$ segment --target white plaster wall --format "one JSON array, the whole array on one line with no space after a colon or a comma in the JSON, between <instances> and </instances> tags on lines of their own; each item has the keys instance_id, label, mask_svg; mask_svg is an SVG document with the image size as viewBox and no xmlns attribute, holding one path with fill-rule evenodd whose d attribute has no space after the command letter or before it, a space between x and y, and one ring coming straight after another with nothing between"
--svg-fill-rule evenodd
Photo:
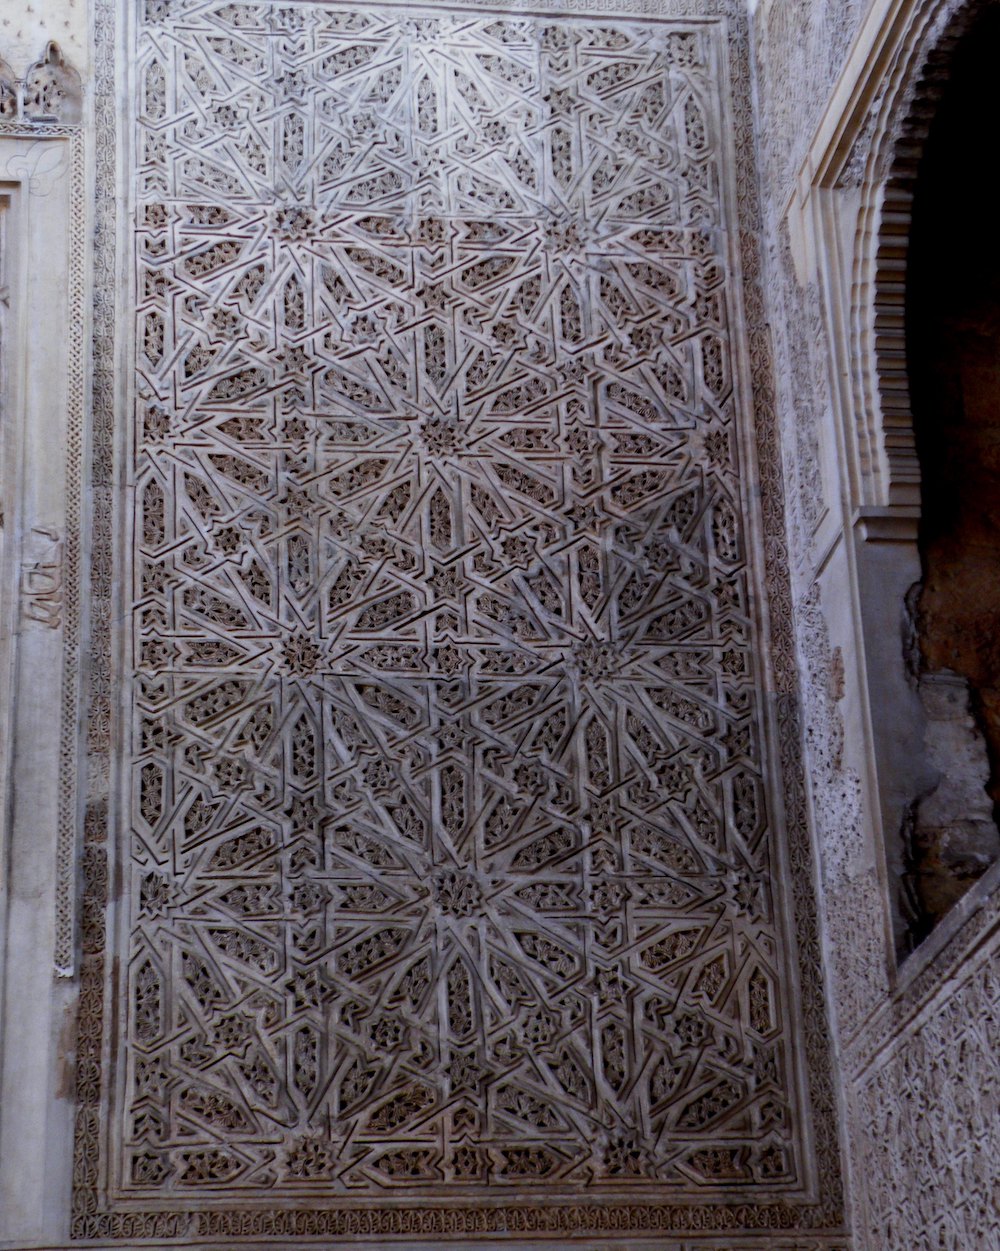
<instances>
[{"instance_id":1,"label":"white plaster wall","mask_svg":"<svg viewBox=\"0 0 1000 1251\"><path fill-rule=\"evenodd\" d=\"M71 282L67 224L73 210L70 138L0 137L0 178L11 187L8 217L10 333L4 346L10 357L4 419L5 604L3 641L6 716L5 945L3 1007L3 1094L0 1127L0 1212L9 1229L37 1230L40 1212L49 1207L49 1188L69 1165L62 1145L71 1131L73 984L55 977L55 943L61 804L59 778L64 767L62 713L64 688L74 679L64 671L64 640L67 621L65 588L68 514L65 467L71 407L69 353L65 331ZM49 346L43 354L28 349L42 329Z\"/></svg>"},{"instance_id":2,"label":"white plaster wall","mask_svg":"<svg viewBox=\"0 0 1000 1251\"><path fill-rule=\"evenodd\" d=\"M90 63L90 41L88 31L90 8L88 0L32 0L28 4L18 0L3 0L0 4L0 53L16 72L21 72L38 57L48 41L54 40L78 70L86 76Z\"/></svg>"},{"instance_id":3,"label":"white plaster wall","mask_svg":"<svg viewBox=\"0 0 1000 1251\"><path fill-rule=\"evenodd\" d=\"M67 639L78 644L70 584L78 573L79 510L84 503L74 482L83 452L86 382L82 345L89 332L86 268L87 206L85 152L74 128L0 126L0 202L3 206L4 359L0 373L2 460L2 592L0 596L0 750L3 754L3 830L0 857L0 1245L35 1245L62 1241L72 1172L73 1068L77 989L73 978L56 975L57 900L73 896L72 882L57 883L60 843L77 816L66 747L76 728L62 720L63 692L78 688L80 646L66 650ZM4 0L0 5L0 56L20 79L52 40L84 76L88 65L87 0Z\"/></svg>"}]
</instances>

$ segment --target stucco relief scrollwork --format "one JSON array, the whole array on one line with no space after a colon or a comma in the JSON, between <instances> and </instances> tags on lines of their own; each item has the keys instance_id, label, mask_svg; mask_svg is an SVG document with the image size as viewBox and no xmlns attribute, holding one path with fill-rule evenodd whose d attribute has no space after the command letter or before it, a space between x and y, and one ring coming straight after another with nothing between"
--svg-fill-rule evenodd
<instances>
[{"instance_id":1,"label":"stucco relief scrollwork","mask_svg":"<svg viewBox=\"0 0 1000 1251\"><path fill-rule=\"evenodd\" d=\"M25 77L23 107L24 116L31 121L43 121L70 124L80 121L82 102L82 92L79 74L67 61L55 42L49 42L39 61L30 66Z\"/></svg>"},{"instance_id":2,"label":"stucco relief scrollwork","mask_svg":"<svg viewBox=\"0 0 1000 1251\"><path fill-rule=\"evenodd\" d=\"M895 1039L858 1082L857 1114L869 1129L860 1152L869 1244L891 1251L964 1251L966 1247L994 1245L1000 1237L996 1200L996 1160L1000 1142L1000 1069L997 1021L1000 1016L1000 978L995 930L946 994Z\"/></svg>"},{"instance_id":3,"label":"stucco relief scrollwork","mask_svg":"<svg viewBox=\"0 0 1000 1251\"><path fill-rule=\"evenodd\" d=\"M816 0L807 4L796 0L762 0L755 16L755 30L763 71L761 75L762 105L770 121L762 148L763 170L776 203L785 203L790 183L806 149L830 89L843 63L865 7L863 0Z\"/></svg>"},{"instance_id":4,"label":"stucco relief scrollwork","mask_svg":"<svg viewBox=\"0 0 1000 1251\"><path fill-rule=\"evenodd\" d=\"M0 58L0 123L56 123L70 126L80 122L82 107L82 89L80 77L76 70L66 59L56 43L49 41L39 60L27 68L23 79L18 80L13 70L4 60Z\"/></svg>"},{"instance_id":5,"label":"stucco relief scrollwork","mask_svg":"<svg viewBox=\"0 0 1000 1251\"><path fill-rule=\"evenodd\" d=\"M810 1190L794 985L785 944L754 599L754 547L746 526L748 417L730 311L739 303L726 232L735 228L720 145L726 117L719 32L706 23L524 17L236 4L148 6L135 57L135 428L130 748L130 836L122 843L131 935L122 977L124 1084L114 1110L113 1211L101 1210L93 1190L99 1070L92 1064L80 1099L77 1235L113 1237L319 1233L466 1233L833 1227L837 1185L824 1175L823 1206L795 1207ZM111 969L98 922L108 878L99 804L89 818L84 975L91 996ZM470 1206L353 1210L330 1201L391 1196L467 1198ZM521 1195L600 1195L599 1206L516 1206ZM473 1196L486 1183L515 1206L476 1209ZM276 1205L265 1214L226 1208L239 1193ZM713 1202L736 1189L745 1205Z\"/></svg>"},{"instance_id":6,"label":"stucco relief scrollwork","mask_svg":"<svg viewBox=\"0 0 1000 1251\"><path fill-rule=\"evenodd\" d=\"M773 912L738 485L723 260L711 243L720 219L708 46L697 32L444 17L406 19L227 7L194 21L209 62L164 27L143 49L139 174L138 432L134 897L130 1090L128 1189L324 1185L347 1190L454 1186L792 1181L797 1171L781 1074L787 1071ZM223 64L247 78L242 93L223 83Z\"/></svg>"},{"instance_id":7,"label":"stucco relief scrollwork","mask_svg":"<svg viewBox=\"0 0 1000 1251\"><path fill-rule=\"evenodd\" d=\"M17 82L13 69L0 57L0 121L12 120L16 117L18 102Z\"/></svg>"},{"instance_id":8,"label":"stucco relief scrollwork","mask_svg":"<svg viewBox=\"0 0 1000 1251\"><path fill-rule=\"evenodd\" d=\"M879 1249L991 1247L997 1239L995 1188L997 1070L996 897L982 896L969 907L982 909L942 938L938 953L921 969L922 953L897 972L885 921L885 889L876 870L879 853L866 833L878 797L862 796L862 777L871 766L854 716L845 724L844 708L859 697L849 671L831 683L834 632L851 660L844 607L852 592L832 574L834 543L829 526L823 547L807 556L795 573L797 641L803 661L803 700L816 829L820 848L832 994L843 1051L842 1069L859 1241ZM813 322L814 289L802 268L797 278L777 220L812 136L808 119L826 118L810 157L814 170L834 162L818 183L849 214L857 212L858 254L842 288L851 293L850 325L874 330L883 359L876 364L889 398L884 423L875 385L855 411L869 449L885 435L894 445L882 487L866 483L854 502L915 502L902 313L913 178L954 40L982 6L957 0L868 5L867 17L855 6L761 4L756 28L762 107L760 126L765 202L770 206L770 280L777 334L779 381L796 377L793 343L807 345L811 360L824 364L835 336ZM780 408L787 467L789 532L799 541L807 538L823 484L800 450L801 433L836 447L832 415L838 403L829 379L820 371L810 386L781 386ZM842 24L836 43L843 50L857 36L854 55L837 83L838 63L811 51L802 29L823 20L824 9ZM851 385L860 391L867 383L856 341L851 354ZM823 263L833 267L833 251L816 246ZM832 100L851 102L845 115L830 105ZM877 47L879 53L866 58L856 50ZM866 474L874 458L861 459Z\"/></svg>"}]
</instances>

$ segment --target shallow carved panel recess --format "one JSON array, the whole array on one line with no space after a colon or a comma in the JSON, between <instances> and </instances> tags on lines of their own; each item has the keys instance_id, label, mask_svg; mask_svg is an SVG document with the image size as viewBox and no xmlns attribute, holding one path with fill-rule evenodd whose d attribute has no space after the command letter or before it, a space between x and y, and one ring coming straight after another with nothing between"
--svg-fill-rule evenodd
<instances>
[{"instance_id":1,"label":"shallow carved panel recess","mask_svg":"<svg viewBox=\"0 0 1000 1251\"><path fill-rule=\"evenodd\" d=\"M810 1188L796 1071L799 1044L773 848L741 462L747 407L734 385L727 195L721 30L701 23L564 20L310 7L148 3L136 53L135 407L132 646L131 826L125 866L129 915L113 1191L118 1203L184 1209L260 1199L294 1205L410 1199L647 1198L771 1202L771 1216Z\"/></svg>"}]
</instances>

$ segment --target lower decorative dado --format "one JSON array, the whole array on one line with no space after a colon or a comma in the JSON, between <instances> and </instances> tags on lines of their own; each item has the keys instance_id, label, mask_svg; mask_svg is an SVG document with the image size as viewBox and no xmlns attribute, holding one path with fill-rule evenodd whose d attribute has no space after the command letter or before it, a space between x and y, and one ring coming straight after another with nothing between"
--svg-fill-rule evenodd
<instances>
[{"instance_id":1,"label":"lower decorative dado","mask_svg":"<svg viewBox=\"0 0 1000 1251\"><path fill-rule=\"evenodd\" d=\"M1000 1220L995 1203L996 1173L994 1163L1000 1134L995 1113L1000 1097L1000 1057L996 1045L996 1023L1000 1018L1000 902L995 895L997 872L980 884L993 890L959 905L967 917L938 952L866 1025L845 1055L858 1121L872 1128L860 1149L863 1167L859 1223L870 1246L973 1246L1000 1233ZM922 1203L892 1183L898 1177L912 1178L913 1193L927 1197Z\"/></svg>"},{"instance_id":2,"label":"lower decorative dado","mask_svg":"<svg viewBox=\"0 0 1000 1251\"><path fill-rule=\"evenodd\" d=\"M703 1247L840 1248L841 1194L804 810L781 497L761 299L745 23L736 4L669 6L639 22L622 13L545 18L477 10L145 0L136 30L118 31L109 5L98 8L99 190L95 470L95 705L91 719L92 777L109 779L108 802L95 787L87 818L73 1237L80 1239L615 1239L674 1235ZM113 488L129 562L108 578ZM132 200L119 214L108 157L125 150ZM112 664L110 621L129 621L122 671ZM133 285L112 320L119 252ZM114 133L116 91L132 103L125 134ZM122 723L107 699L123 691Z\"/></svg>"}]
</instances>

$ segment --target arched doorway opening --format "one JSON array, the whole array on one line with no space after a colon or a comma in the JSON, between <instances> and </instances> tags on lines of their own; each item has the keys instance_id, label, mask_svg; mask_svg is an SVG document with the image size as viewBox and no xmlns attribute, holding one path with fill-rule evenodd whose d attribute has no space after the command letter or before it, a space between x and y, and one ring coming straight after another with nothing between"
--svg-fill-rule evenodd
<instances>
[{"instance_id":1,"label":"arched doorway opening","mask_svg":"<svg viewBox=\"0 0 1000 1251\"><path fill-rule=\"evenodd\" d=\"M907 262L905 330L909 394L922 483L919 543L922 577L910 596L912 630L908 658L927 720L927 763L936 779L912 804L908 826L914 940L920 941L997 857L1000 846L995 815L1000 796L1000 235L994 229L993 167L983 143L1000 126L1000 96L994 74L1000 47L1000 11L991 7L974 19L951 53L949 73L930 125L916 181Z\"/></svg>"}]
</instances>

